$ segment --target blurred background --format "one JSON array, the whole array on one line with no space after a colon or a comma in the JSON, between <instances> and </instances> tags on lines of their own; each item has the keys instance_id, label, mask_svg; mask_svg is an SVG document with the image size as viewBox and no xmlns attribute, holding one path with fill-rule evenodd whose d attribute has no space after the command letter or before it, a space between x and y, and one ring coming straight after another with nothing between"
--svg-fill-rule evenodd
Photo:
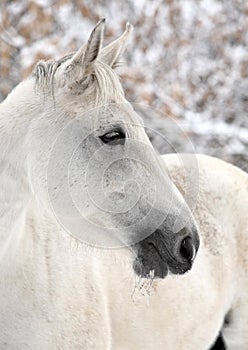
<instances>
[{"instance_id":1,"label":"blurred background","mask_svg":"<svg viewBox=\"0 0 248 350\"><path fill-rule=\"evenodd\" d=\"M125 65L118 69L128 100L148 105L157 113L143 113L148 128L148 133L156 148L161 152L181 151L185 152L189 151L185 137L190 138L196 152L217 156L233 163L248 171L248 0L118 0L1 0L0 5L0 102L22 80L29 75L38 60L56 58L75 50L86 41L93 27L100 18L106 17L105 44L121 34L127 20L133 24L134 30L123 58ZM169 126L168 121L172 118L178 127L172 137L172 144L166 145L160 134L167 135Z\"/></svg>"}]
</instances>

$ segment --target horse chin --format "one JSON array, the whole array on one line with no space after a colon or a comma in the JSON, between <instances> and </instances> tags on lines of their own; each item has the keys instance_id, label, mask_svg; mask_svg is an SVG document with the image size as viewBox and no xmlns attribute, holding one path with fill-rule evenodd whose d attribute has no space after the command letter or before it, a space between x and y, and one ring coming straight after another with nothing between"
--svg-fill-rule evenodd
<instances>
[{"instance_id":1,"label":"horse chin","mask_svg":"<svg viewBox=\"0 0 248 350\"><path fill-rule=\"evenodd\" d=\"M153 264L153 266L149 266L143 263L138 259L136 259L133 264L134 273L140 277L150 279L161 279L165 278L168 274L169 273L169 269L167 265L165 264Z\"/></svg>"},{"instance_id":2,"label":"horse chin","mask_svg":"<svg viewBox=\"0 0 248 350\"><path fill-rule=\"evenodd\" d=\"M164 262L156 262L150 265L151 264L148 265L144 263L137 258L133 263L133 267L135 274L143 278L151 279L162 279L166 277L169 273L175 275L181 275L186 273L191 270L192 265L190 264L186 265L176 264L172 266L170 266Z\"/></svg>"}]
</instances>

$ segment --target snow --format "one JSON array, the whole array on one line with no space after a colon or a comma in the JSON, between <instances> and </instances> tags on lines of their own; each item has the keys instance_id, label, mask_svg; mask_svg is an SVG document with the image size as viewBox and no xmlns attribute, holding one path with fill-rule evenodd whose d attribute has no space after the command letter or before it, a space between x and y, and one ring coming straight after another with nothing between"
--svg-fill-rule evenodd
<instances>
[{"instance_id":1,"label":"snow","mask_svg":"<svg viewBox=\"0 0 248 350\"><path fill-rule=\"evenodd\" d=\"M221 3L214 0L201 0L200 5L203 10L206 14L206 15L210 16L214 16L220 13L222 9L222 7Z\"/></svg>"},{"instance_id":2,"label":"snow","mask_svg":"<svg viewBox=\"0 0 248 350\"><path fill-rule=\"evenodd\" d=\"M45 8L53 5L53 1L51 0L33 0L33 2L40 6Z\"/></svg>"}]
</instances>

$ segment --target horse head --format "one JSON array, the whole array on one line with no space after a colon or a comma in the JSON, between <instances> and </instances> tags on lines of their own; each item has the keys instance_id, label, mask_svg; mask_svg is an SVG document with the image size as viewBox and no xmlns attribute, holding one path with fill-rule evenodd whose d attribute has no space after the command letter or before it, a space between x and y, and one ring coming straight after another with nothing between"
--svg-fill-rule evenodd
<instances>
[{"instance_id":1,"label":"horse head","mask_svg":"<svg viewBox=\"0 0 248 350\"><path fill-rule=\"evenodd\" d=\"M132 29L131 25L127 24L125 32L117 40L102 48L103 38L104 20L101 20L93 30L86 44L77 51L58 60L38 63L31 77L21 84L12 94L20 101L18 113L26 120L26 126L20 129L21 134L25 132L24 142L27 148L27 155L24 160L30 191L43 208L49 202L53 210L53 214L64 229L80 241L100 247L130 247L134 254L133 267L136 274L146 277L152 273L155 277L164 278L168 272L181 275L190 269L199 246L198 232L192 213L184 199L169 177L163 164L151 144L145 132L142 120L131 104L126 100L118 77L114 69L118 65L128 37Z\"/></svg>"}]
</instances>

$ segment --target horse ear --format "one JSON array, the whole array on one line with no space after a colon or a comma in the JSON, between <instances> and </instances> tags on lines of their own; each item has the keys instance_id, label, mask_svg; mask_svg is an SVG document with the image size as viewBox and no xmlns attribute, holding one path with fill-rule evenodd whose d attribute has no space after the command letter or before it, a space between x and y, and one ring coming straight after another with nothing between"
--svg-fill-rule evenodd
<instances>
[{"instance_id":1,"label":"horse ear","mask_svg":"<svg viewBox=\"0 0 248 350\"><path fill-rule=\"evenodd\" d=\"M100 55L99 60L105 63L114 69L117 65L118 67L118 62L125 48L125 45L128 37L131 32L132 32L133 28L131 24L127 22L125 31L118 39L114 41L104 48L102 50Z\"/></svg>"},{"instance_id":2,"label":"horse ear","mask_svg":"<svg viewBox=\"0 0 248 350\"><path fill-rule=\"evenodd\" d=\"M86 46L83 63L86 65L90 64L96 60L99 54L102 47L103 38L103 34L105 22L105 19L101 19L97 24L93 30L90 36Z\"/></svg>"},{"instance_id":3,"label":"horse ear","mask_svg":"<svg viewBox=\"0 0 248 350\"><path fill-rule=\"evenodd\" d=\"M91 33L91 34L86 45L83 45L74 55L71 60L70 64L66 67L65 71L68 75L73 76L74 80L80 81L85 74L89 73L92 68L94 63L98 57L101 50L103 39L103 34L105 22L105 19L101 19L96 25Z\"/></svg>"}]
</instances>

